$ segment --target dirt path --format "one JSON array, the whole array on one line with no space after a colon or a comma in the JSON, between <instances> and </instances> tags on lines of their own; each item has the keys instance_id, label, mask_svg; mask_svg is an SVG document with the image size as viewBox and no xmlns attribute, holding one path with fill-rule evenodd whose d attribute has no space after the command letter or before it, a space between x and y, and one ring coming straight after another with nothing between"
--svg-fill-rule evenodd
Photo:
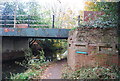
<instances>
[{"instance_id":1,"label":"dirt path","mask_svg":"<svg viewBox=\"0 0 120 81\"><path fill-rule=\"evenodd\" d=\"M66 60L63 60L55 62L46 69L42 77L40 78L45 79L61 79L62 70L64 65L68 63L67 62Z\"/></svg>"}]
</instances>

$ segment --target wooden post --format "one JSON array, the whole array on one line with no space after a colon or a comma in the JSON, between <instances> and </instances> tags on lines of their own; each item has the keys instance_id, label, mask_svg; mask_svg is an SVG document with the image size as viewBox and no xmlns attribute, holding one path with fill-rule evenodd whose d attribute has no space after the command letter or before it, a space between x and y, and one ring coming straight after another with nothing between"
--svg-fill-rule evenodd
<instances>
[{"instance_id":1,"label":"wooden post","mask_svg":"<svg viewBox=\"0 0 120 81\"><path fill-rule=\"evenodd\" d=\"M54 27L54 21L55 17L54 19L55 16L53 15L52 27L53 29Z\"/></svg>"},{"instance_id":2,"label":"wooden post","mask_svg":"<svg viewBox=\"0 0 120 81\"><path fill-rule=\"evenodd\" d=\"M80 27L80 14L78 17L78 27Z\"/></svg>"}]
</instances>

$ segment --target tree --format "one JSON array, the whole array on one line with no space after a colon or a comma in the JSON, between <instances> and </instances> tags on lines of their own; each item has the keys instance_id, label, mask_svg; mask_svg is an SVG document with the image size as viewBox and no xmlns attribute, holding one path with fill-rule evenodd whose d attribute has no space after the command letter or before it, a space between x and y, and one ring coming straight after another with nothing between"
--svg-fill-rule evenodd
<instances>
[{"instance_id":1,"label":"tree","mask_svg":"<svg viewBox=\"0 0 120 81\"><path fill-rule=\"evenodd\" d=\"M1 23L3 24L7 24L5 23L9 24L13 24L13 22L6 22L6 20L13 20L14 18L13 16L9 16L14 14L14 9L15 5L14 7L15 3L11 2L7 2L3 4L4 8L2 12L2 20L3 20L5 21ZM3 27L8 27L10 26L3 25Z\"/></svg>"},{"instance_id":2,"label":"tree","mask_svg":"<svg viewBox=\"0 0 120 81\"><path fill-rule=\"evenodd\" d=\"M5 8L3 10L2 15L9 15L9 16L2 16L3 21L4 20L12 20L10 22L3 22L3 24L8 23L6 24L11 24L15 23L12 21L13 20L14 20L14 16L10 16L12 15L14 15L15 11L17 16L16 17L17 21L18 20L16 24L28 24L28 17L30 21L31 20L30 22L29 20L29 23L35 25L36 24L37 25L49 25L49 21L46 22L45 19L46 18L41 15L43 14L48 15L48 13L49 11L45 13L43 13L43 11L41 9L41 5L40 5L36 2L16 2L12 1L14 2L4 2L4 6ZM33 27L38 27L36 28L42 27L40 26L30 26ZM27 15L25 16L18 16L20 15ZM10 26L6 25L9 27L13 27L14 26ZM31 16L26 16L29 15ZM48 28L49 26L46 27ZM43 27L45 26L42 26Z\"/></svg>"},{"instance_id":3,"label":"tree","mask_svg":"<svg viewBox=\"0 0 120 81\"><path fill-rule=\"evenodd\" d=\"M85 11L99 11L104 13L104 15L99 15L99 19L98 17L94 22L95 24L93 25L97 27L99 25L101 27L116 27L117 25L118 16L117 11L118 7L117 9L118 3L116 2L93 2L89 1L84 3L86 4L85 8Z\"/></svg>"}]
</instances>

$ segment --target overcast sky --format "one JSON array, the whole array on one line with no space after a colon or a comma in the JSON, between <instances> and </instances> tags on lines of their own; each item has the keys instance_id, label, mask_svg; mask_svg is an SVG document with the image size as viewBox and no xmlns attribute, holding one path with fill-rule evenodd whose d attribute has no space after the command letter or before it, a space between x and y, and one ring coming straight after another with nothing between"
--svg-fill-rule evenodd
<instances>
[{"instance_id":1,"label":"overcast sky","mask_svg":"<svg viewBox=\"0 0 120 81\"><path fill-rule=\"evenodd\" d=\"M15 1L22 2L26 2L30 1L31 2L36 1L41 5L47 5L51 6L56 5L61 6L61 5L67 8L75 9L82 10L84 8L84 4L83 1L85 0L13 0ZM9 1L14 1L12 0L0 0L1 1L7 2L6 1L8 2Z\"/></svg>"},{"instance_id":2,"label":"overcast sky","mask_svg":"<svg viewBox=\"0 0 120 81\"><path fill-rule=\"evenodd\" d=\"M78 11L78 10L83 10L84 7L84 1L93 1L93 0L0 0L0 3L1 1L6 2L7 1L8 2L8 1L17 1L17 2L29 2L30 1L31 2L35 1L38 2L41 6L45 6L45 7L51 7L51 6L55 8L57 7L59 8L60 7L67 9L69 8L75 11ZM111 0L111 1L120 1L120 0ZM95 0L94 1L95 1Z\"/></svg>"}]
</instances>

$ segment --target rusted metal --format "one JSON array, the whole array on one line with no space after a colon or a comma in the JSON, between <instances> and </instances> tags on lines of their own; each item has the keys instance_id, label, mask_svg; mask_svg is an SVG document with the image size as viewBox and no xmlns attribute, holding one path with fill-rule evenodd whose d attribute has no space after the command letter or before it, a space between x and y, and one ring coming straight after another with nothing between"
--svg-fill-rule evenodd
<instances>
[{"instance_id":1,"label":"rusted metal","mask_svg":"<svg viewBox=\"0 0 120 81\"><path fill-rule=\"evenodd\" d=\"M36 38L36 37L39 38L48 38L63 39L67 39L68 37L68 33L70 29L54 29L40 28L0 28L0 36L4 36L15 37L23 37Z\"/></svg>"}]
</instances>

